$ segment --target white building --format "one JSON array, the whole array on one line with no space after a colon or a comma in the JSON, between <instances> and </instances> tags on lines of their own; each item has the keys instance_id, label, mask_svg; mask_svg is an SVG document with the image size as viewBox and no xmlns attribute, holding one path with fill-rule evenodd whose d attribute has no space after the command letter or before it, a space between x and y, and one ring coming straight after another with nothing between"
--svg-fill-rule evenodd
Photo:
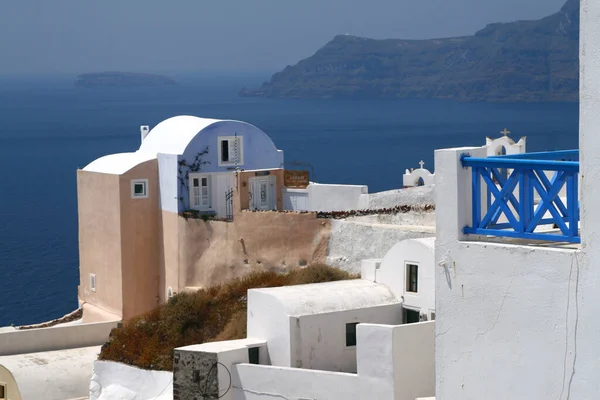
<instances>
[{"instance_id":1,"label":"white building","mask_svg":"<svg viewBox=\"0 0 600 400\"><path fill-rule=\"evenodd\" d=\"M420 168L410 170L406 168L405 173L403 176L403 187L411 187L431 185L435 184L435 175L431 173L428 169L423 168L425 162L419 161Z\"/></svg>"},{"instance_id":2,"label":"white building","mask_svg":"<svg viewBox=\"0 0 600 400\"><path fill-rule=\"evenodd\" d=\"M175 349L173 386L175 399L184 398L199 387L207 388L203 396L220 396L224 399L315 398L341 399L360 398L413 400L434 395L434 380L433 321L418 322L433 315L434 238L402 241L381 260L368 260L363 264L363 279L327 283L252 290L248 291L248 339L202 344Z\"/></svg>"},{"instance_id":3,"label":"white building","mask_svg":"<svg viewBox=\"0 0 600 400\"><path fill-rule=\"evenodd\" d=\"M597 399L600 392L598 373L600 323L598 317L600 294L600 243L597 239L600 229L600 174L600 141L597 134L600 124L600 53L597 49L600 38L600 1L581 0L580 64L580 107L579 152L528 153L526 158L505 156L504 161L485 159L487 152L479 148L444 149L436 152L436 310L436 396L437 400L474 399ZM508 182L498 185L492 204L483 204L479 195L482 187L490 187L483 175L496 168L515 169L512 176L520 182L516 193ZM545 199L534 208L534 192ZM497 224L499 215L507 217L505 223ZM543 178L549 174L554 178L548 184Z\"/></svg>"},{"instance_id":4,"label":"white building","mask_svg":"<svg viewBox=\"0 0 600 400\"><path fill-rule=\"evenodd\" d=\"M510 131L506 128L500 132L503 136L494 139L486 136L486 142L485 147L487 150L487 156L517 155L526 153L526 137L521 137L517 143L509 137ZM435 174L424 168L424 162L420 160L419 164L420 168L406 169L403 178L403 188L411 187L431 185L435 184Z\"/></svg>"}]
</instances>

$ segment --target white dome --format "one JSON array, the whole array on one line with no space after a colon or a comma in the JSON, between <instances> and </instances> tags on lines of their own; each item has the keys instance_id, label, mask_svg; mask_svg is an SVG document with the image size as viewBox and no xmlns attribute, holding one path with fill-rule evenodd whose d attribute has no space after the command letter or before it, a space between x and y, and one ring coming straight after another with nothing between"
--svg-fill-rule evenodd
<instances>
[{"instance_id":1,"label":"white dome","mask_svg":"<svg viewBox=\"0 0 600 400\"><path fill-rule=\"evenodd\" d=\"M82 169L85 171L121 175L138 165L146 161L157 158L155 154L151 154L138 152L133 153L120 153L104 156L95 160Z\"/></svg>"},{"instance_id":2,"label":"white dome","mask_svg":"<svg viewBox=\"0 0 600 400\"><path fill-rule=\"evenodd\" d=\"M188 145L198 133L207 127L222 120L211 119L185 115L170 118L163 121L153 128L142 142L139 151L142 152L152 154L156 156L157 153L171 154L182 154Z\"/></svg>"}]
</instances>

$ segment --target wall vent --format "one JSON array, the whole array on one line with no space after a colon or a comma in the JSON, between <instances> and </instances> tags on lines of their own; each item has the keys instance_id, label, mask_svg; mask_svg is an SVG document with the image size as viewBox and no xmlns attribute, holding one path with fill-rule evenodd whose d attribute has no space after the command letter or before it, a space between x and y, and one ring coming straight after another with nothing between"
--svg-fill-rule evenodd
<instances>
[{"instance_id":1,"label":"wall vent","mask_svg":"<svg viewBox=\"0 0 600 400\"><path fill-rule=\"evenodd\" d=\"M96 275L94 274L90 274L90 289L92 292L96 292Z\"/></svg>"}]
</instances>

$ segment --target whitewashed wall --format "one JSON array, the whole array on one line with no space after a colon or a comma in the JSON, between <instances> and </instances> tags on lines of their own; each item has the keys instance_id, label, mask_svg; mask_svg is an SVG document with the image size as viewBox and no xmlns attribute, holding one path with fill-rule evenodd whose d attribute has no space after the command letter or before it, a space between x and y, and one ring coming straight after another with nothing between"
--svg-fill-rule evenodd
<instances>
[{"instance_id":1,"label":"whitewashed wall","mask_svg":"<svg viewBox=\"0 0 600 400\"><path fill-rule=\"evenodd\" d=\"M598 378L598 361L600 357L600 348L597 341L600 336L600 323L598 317L600 298L600 244L598 240L598 233L600 226L600 213L598 209L600 202L600 140L598 133L600 126L600 55L598 48L600 41L600 2L593 0L581 0L580 62L580 132L579 139L582 189L581 196L581 224L582 246L581 262L575 266L571 280L578 285L571 285L571 323L577 317L578 325L569 324L569 341L572 346L576 339L576 347L569 347L577 357L567 359L567 384L572 376L572 382L566 386L565 392L569 394L571 399L597 398L600 391L600 382ZM573 296L578 296L574 302Z\"/></svg>"},{"instance_id":2,"label":"whitewashed wall","mask_svg":"<svg viewBox=\"0 0 600 400\"><path fill-rule=\"evenodd\" d=\"M271 296L255 290L248 290L247 332L248 338L259 338L268 342L270 362L274 365L295 366L291 364L292 354L290 353L291 331L291 327L290 318L280 304L273 302Z\"/></svg>"},{"instance_id":3,"label":"whitewashed wall","mask_svg":"<svg viewBox=\"0 0 600 400\"><path fill-rule=\"evenodd\" d=\"M297 306L301 308L308 304L313 311L300 312L299 316L294 312L284 308L280 300L261 290L248 290L248 318L247 329L249 338L259 338L268 343L268 353L271 365L286 367L317 369L342 372L356 372L356 347L346 347L346 323L358 322L362 323L397 324L402 323L402 309L400 303L386 287L369 283L365 281L354 281L356 285L344 285L344 291L353 290L355 299L365 299L363 304L350 307L343 300L339 300L335 295L339 283L323 284L319 285L325 295L320 300L295 294L289 294L288 305L293 308ZM340 311L331 311L340 305Z\"/></svg>"},{"instance_id":4,"label":"whitewashed wall","mask_svg":"<svg viewBox=\"0 0 600 400\"><path fill-rule=\"evenodd\" d=\"M393 328L394 388L395 400L412 400L418 397L431 396L435 395L435 350L434 345L435 323L433 321L420 323L401 325Z\"/></svg>"},{"instance_id":5,"label":"whitewashed wall","mask_svg":"<svg viewBox=\"0 0 600 400\"><path fill-rule=\"evenodd\" d=\"M232 366L234 400L250 400L281 398L295 399L306 398L315 398L332 400L365 399L413 400L417 397L430 396L434 394L434 359L433 352L434 322L395 326L368 324L360 324L357 328L357 348L358 370L356 374L256 365L240 364Z\"/></svg>"},{"instance_id":6,"label":"whitewashed wall","mask_svg":"<svg viewBox=\"0 0 600 400\"><path fill-rule=\"evenodd\" d=\"M296 339L291 344L291 353L297 355L296 364L304 368L329 371L355 373L357 369L357 346L346 347L346 324L356 322L395 325L402 323L402 308L400 304L389 305L337 312L309 315L299 317L299 326L292 326L292 330L297 329L297 335L291 336Z\"/></svg>"},{"instance_id":7,"label":"whitewashed wall","mask_svg":"<svg viewBox=\"0 0 600 400\"><path fill-rule=\"evenodd\" d=\"M507 155L511 155L522 154L526 152L526 138L522 137L519 141L515 143L512 139L507 136L503 136L495 139L490 138L486 138L486 145L487 153L486 151L487 156L493 156L502 155L502 146L505 150Z\"/></svg>"},{"instance_id":8,"label":"whitewashed wall","mask_svg":"<svg viewBox=\"0 0 600 400\"><path fill-rule=\"evenodd\" d=\"M111 321L107 322L103 322L68 325L59 325L51 327L22 330L13 330L0 332L0 355L8 355L68 349L101 345L108 341L110 331L117 326L118 321Z\"/></svg>"},{"instance_id":9,"label":"whitewashed wall","mask_svg":"<svg viewBox=\"0 0 600 400\"><path fill-rule=\"evenodd\" d=\"M163 371L151 371L135 368L127 365L114 362L104 361L96 361L94 364L94 372L90 384L90 389L89 400L113 400L117 399L140 400L168 400L173 399L172 373Z\"/></svg>"},{"instance_id":10,"label":"whitewashed wall","mask_svg":"<svg viewBox=\"0 0 600 400\"><path fill-rule=\"evenodd\" d=\"M178 213L180 204L179 203L178 193L179 189L178 172L178 160L177 155L165 154L159 153L157 156L158 161L160 202L160 206L163 211L168 211L174 213Z\"/></svg>"},{"instance_id":11,"label":"whitewashed wall","mask_svg":"<svg viewBox=\"0 0 600 400\"><path fill-rule=\"evenodd\" d=\"M328 246L327 263L353 273L360 272L362 259L381 258L397 243L406 239L430 237L435 235L435 226L392 224L388 222L399 222L405 217L410 217L406 214L398 214L401 218L391 218L383 223L376 218L371 218L371 216L345 220L332 220ZM416 221L422 220L424 224L429 224L429 220L433 217L433 213L423 213L422 219L417 216L411 220Z\"/></svg>"},{"instance_id":12,"label":"whitewashed wall","mask_svg":"<svg viewBox=\"0 0 600 400\"><path fill-rule=\"evenodd\" d=\"M430 318L431 312L435 310L435 267L434 238L414 239L401 241L392 247L380 261L376 262L367 260L363 261L361 275L364 279L368 279L388 286L397 297L402 300L404 306L414 309L419 310ZM407 274L406 263L418 264L418 293L407 292Z\"/></svg>"},{"instance_id":13,"label":"whitewashed wall","mask_svg":"<svg viewBox=\"0 0 600 400\"><path fill-rule=\"evenodd\" d=\"M435 184L435 175L428 170L423 168L419 168L411 171L407 169L403 177L403 187L413 187L431 185ZM422 179L423 183L422 185L419 185L419 179Z\"/></svg>"},{"instance_id":14,"label":"whitewashed wall","mask_svg":"<svg viewBox=\"0 0 600 400\"><path fill-rule=\"evenodd\" d=\"M368 187L363 185L341 185L312 183L305 189L283 189L283 198L284 210L301 211L339 211L360 210L367 209L369 205Z\"/></svg>"},{"instance_id":15,"label":"whitewashed wall","mask_svg":"<svg viewBox=\"0 0 600 400\"><path fill-rule=\"evenodd\" d=\"M577 307L576 290L579 271L583 266L578 261L578 250L483 242L462 234L461 228L471 222L471 170L462 168L459 159L461 154L467 151L477 157L483 156L480 149L449 149L436 151L436 213L437 217L436 260L436 400L465 398L484 399L559 399L567 392L575 355L574 336ZM571 398L593 398L592 393Z\"/></svg>"}]
</instances>

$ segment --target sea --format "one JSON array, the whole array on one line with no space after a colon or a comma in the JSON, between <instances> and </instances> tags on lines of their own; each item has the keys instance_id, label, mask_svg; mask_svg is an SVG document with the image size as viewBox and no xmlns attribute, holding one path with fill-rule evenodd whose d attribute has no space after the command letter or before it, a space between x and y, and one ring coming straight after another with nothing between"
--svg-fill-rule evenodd
<instances>
[{"instance_id":1,"label":"sea","mask_svg":"<svg viewBox=\"0 0 600 400\"><path fill-rule=\"evenodd\" d=\"M258 85L267 76L214 74L175 76L179 84L171 87L124 89L83 89L74 87L75 76L0 77L0 326L30 324L57 318L77 308L77 287L79 282L76 171L100 156L112 153L135 151L140 143L140 125L155 125L166 118L184 114L246 121L264 130L284 152L287 167L309 169L312 180L323 183L366 184L372 193L401 187L404 170L415 166L423 159L426 168L433 170L434 150L440 148L484 145L486 136L497 137L505 127L515 139L526 136L528 152L578 148L578 103L512 104L461 103L436 100L289 100L237 97L240 87Z\"/></svg>"}]
</instances>

